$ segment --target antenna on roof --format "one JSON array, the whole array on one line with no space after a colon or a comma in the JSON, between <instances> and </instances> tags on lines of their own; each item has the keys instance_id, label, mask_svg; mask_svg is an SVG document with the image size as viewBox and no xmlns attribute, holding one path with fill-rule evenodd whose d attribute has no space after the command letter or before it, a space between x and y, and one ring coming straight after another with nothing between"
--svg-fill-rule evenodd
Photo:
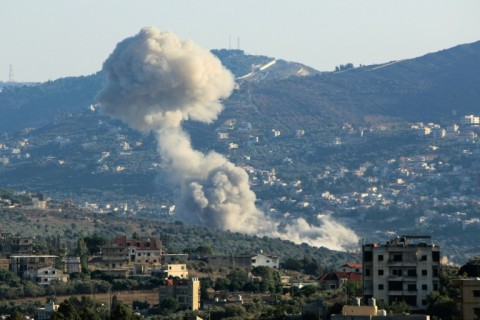
<instances>
[{"instance_id":1,"label":"antenna on roof","mask_svg":"<svg viewBox=\"0 0 480 320\"><path fill-rule=\"evenodd\" d=\"M9 71L9 79L8 77L9 81L8 79L9 82L14 82L14 75L13 66L14 65L10 64Z\"/></svg>"},{"instance_id":2,"label":"antenna on roof","mask_svg":"<svg viewBox=\"0 0 480 320\"><path fill-rule=\"evenodd\" d=\"M238 35L237 40L237 49L240 50L240 38Z\"/></svg>"},{"instance_id":3,"label":"antenna on roof","mask_svg":"<svg viewBox=\"0 0 480 320\"><path fill-rule=\"evenodd\" d=\"M231 36L229 36L229 44L228 49L231 50Z\"/></svg>"}]
</instances>

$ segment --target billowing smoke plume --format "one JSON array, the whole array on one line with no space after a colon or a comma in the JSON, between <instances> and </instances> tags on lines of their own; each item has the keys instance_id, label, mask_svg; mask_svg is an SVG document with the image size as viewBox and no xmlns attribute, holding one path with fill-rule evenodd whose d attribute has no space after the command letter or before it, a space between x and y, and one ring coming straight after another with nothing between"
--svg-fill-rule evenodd
<instances>
[{"instance_id":1,"label":"billowing smoke plume","mask_svg":"<svg viewBox=\"0 0 480 320\"><path fill-rule=\"evenodd\" d=\"M300 243L305 242L312 245L340 249L357 241L356 234L326 216L321 227L310 226L304 219L298 219L278 230L279 223L269 218L255 206L256 196L250 188L248 174L241 168L237 167L221 155L215 152L204 154L192 148L189 136L181 128L182 121L195 120L208 123L214 121L223 108L220 100L228 97L233 90L234 80L232 75L215 56L188 40L182 41L170 32L163 32L151 27L142 29L137 35L120 42L104 64L103 68L107 75L107 82L97 98L106 113L123 121L133 128L146 133L152 131L156 134L160 153L167 163L171 177L182 189L177 203L182 220L192 223L196 223L236 232L277 237Z\"/></svg>"}]
</instances>

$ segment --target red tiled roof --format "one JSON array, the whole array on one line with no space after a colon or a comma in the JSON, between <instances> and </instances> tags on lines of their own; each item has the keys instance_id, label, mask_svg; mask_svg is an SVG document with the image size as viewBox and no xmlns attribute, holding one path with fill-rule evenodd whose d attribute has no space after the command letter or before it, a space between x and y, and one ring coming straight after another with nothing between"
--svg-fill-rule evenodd
<instances>
[{"instance_id":1,"label":"red tiled roof","mask_svg":"<svg viewBox=\"0 0 480 320\"><path fill-rule=\"evenodd\" d=\"M364 266L360 263L347 263L343 265L340 267L356 268L361 268Z\"/></svg>"}]
</instances>

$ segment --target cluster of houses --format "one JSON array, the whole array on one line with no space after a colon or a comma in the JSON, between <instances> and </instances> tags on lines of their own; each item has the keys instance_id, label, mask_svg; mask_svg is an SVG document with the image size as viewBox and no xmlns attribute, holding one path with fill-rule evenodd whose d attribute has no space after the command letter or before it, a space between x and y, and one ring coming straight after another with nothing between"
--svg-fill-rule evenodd
<instances>
[{"instance_id":1,"label":"cluster of houses","mask_svg":"<svg viewBox=\"0 0 480 320\"><path fill-rule=\"evenodd\" d=\"M286 286L305 285L318 285L321 290L344 290L347 282L361 283L363 290L362 301L371 302L369 306L359 303L345 306L342 312L343 316L378 316L385 312L376 308L375 301L381 300L388 304L398 300L404 300L412 310L427 309L427 296L433 291L439 290L440 282L440 248L432 242L430 236L404 236L394 238L384 244L372 243L362 245L362 262L342 264L336 271L328 273L309 283L295 284L287 277L281 277ZM101 255L89 259L89 267L113 275L123 275L128 276L147 275L166 279L159 289L159 301L168 297L176 299L181 307L188 310L196 310L201 307L199 278L190 276L187 267L188 254L165 254L161 239L154 238L136 239L119 236L108 244L101 247ZM57 269L59 256L33 254L33 238L15 236L10 233L0 232L0 268L8 269L20 277L33 281L40 285L48 285L53 281L68 281L68 275L74 272L81 272L80 257L63 257L64 270ZM276 269L280 268L279 257L261 253L251 254L203 257L210 266L227 268L232 267L249 270L258 266L264 266ZM453 284L459 288L462 297L456 301L465 319L474 314L476 306L480 303L480 278L464 278L454 280ZM303 309L319 313L325 312L322 302L305 305Z\"/></svg>"}]
</instances>

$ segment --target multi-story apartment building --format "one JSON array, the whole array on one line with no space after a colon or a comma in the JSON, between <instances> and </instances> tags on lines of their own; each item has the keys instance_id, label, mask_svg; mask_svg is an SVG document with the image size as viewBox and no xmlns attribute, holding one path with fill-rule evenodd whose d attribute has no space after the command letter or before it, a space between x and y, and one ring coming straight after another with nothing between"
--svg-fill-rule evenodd
<instances>
[{"instance_id":1,"label":"multi-story apartment building","mask_svg":"<svg viewBox=\"0 0 480 320\"><path fill-rule=\"evenodd\" d=\"M404 236L393 239L382 245L375 243L362 245L363 263L363 299L368 302L371 297L389 304L395 301L404 301L414 309L424 309L427 305L427 295L434 290L438 290L439 284L440 248L431 243L431 236Z\"/></svg>"},{"instance_id":2,"label":"multi-story apartment building","mask_svg":"<svg viewBox=\"0 0 480 320\"><path fill-rule=\"evenodd\" d=\"M167 279L164 284L160 286L159 297L160 302L167 297L174 298L180 303L180 307L189 310L198 310L200 307L200 282L198 278L191 278L189 279Z\"/></svg>"}]
</instances>

